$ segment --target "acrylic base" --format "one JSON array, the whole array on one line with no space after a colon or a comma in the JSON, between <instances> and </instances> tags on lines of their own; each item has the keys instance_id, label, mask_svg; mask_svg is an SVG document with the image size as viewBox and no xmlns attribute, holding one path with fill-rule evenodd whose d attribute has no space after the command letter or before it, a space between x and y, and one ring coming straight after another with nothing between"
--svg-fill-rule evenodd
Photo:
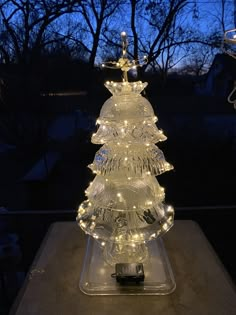
<instances>
[{"instance_id":1,"label":"acrylic base","mask_svg":"<svg viewBox=\"0 0 236 315\"><path fill-rule=\"evenodd\" d=\"M92 237L88 238L86 255L84 259L84 264L80 280L79 286L82 292L88 295L166 295L172 293L175 289L176 286L173 274L163 242L161 238L147 243L149 255L148 259L143 263L144 267L145 279L143 283L137 284L122 285L116 282L116 280L110 276L115 272L115 267L107 264L104 260L102 250L98 244Z\"/></svg>"}]
</instances>

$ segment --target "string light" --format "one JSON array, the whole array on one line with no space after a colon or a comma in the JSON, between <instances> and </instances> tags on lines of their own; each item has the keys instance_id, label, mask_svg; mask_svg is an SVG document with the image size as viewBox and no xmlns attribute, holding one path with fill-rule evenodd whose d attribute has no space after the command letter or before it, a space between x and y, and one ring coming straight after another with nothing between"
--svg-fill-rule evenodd
<instances>
[{"instance_id":1,"label":"string light","mask_svg":"<svg viewBox=\"0 0 236 315\"><path fill-rule=\"evenodd\" d=\"M145 248L145 242L156 238L167 231L173 224L174 209L170 206L166 206L163 202L164 198L164 188L160 187L155 176L172 168L172 165L166 162L162 152L156 145L157 141L162 141L166 139L162 131L158 129L155 124L158 118L154 115L152 105L140 94L148 84L140 81L134 82L128 82L127 74L129 70L135 69L148 61L145 55L142 60L129 60L127 51L128 43L126 32L121 32L122 44L122 54L118 61L103 63L101 67L110 67L114 69L121 69L123 73L123 82L106 81L105 85L112 95L104 104L99 117L96 122L99 126L96 133L92 133L92 143L104 144L96 153L93 163L89 165L93 173L97 175L86 190L87 200L80 205L78 212L77 221L84 231L99 241L105 252L107 243L113 242L117 244L117 255L127 246L135 255L136 262L144 259L140 251L141 247ZM109 252L108 256L113 259L113 253Z\"/></svg>"},{"instance_id":2,"label":"string light","mask_svg":"<svg viewBox=\"0 0 236 315\"><path fill-rule=\"evenodd\" d=\"M142 66L148 62L147 57L148 56L144 56L143 58L136 60L128 60L127 55L128 41L126 32L121 32L122 50L122 54L121 59L120 57L118 61L113 61L103 62L102 65L103 69L104 67L112 69L121 69L123 73L123 81L124 83L128 82L128 78L127 74L129 70L134 69L135 69ZM114 86L116 86L116 83L113 83Z\"/></svg>"}]
</instances>

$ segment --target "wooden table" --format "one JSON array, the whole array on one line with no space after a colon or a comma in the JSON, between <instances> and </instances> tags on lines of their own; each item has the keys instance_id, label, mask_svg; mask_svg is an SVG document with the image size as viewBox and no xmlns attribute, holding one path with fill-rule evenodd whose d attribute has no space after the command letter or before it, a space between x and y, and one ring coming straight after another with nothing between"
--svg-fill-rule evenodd
<instances>
[{"instance_id":1,"label":"wooden table","mask_svg":"<svg viewBox=\"0 0 236 315\"><path fill-rule=\"evenodd\" d=\"M233 283L210 245L198 225L192 221L175 221L174 227L163 237L165 245L172 267L177 285L176 290L172 294L164 296L88 296L82 293L79 288L79 279L85 252L86 238L75 222L59 222L53 224L44 240L23 287L12 308L10 314L21 315L109 315L145 315L236 315L236 293Z\"/></svg>"}]
</instances>

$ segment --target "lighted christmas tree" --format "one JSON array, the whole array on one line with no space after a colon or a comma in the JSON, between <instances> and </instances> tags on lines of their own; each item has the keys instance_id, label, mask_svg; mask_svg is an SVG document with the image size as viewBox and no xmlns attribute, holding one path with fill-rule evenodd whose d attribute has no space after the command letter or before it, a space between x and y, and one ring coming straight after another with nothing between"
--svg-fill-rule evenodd
<instances>
[{"instance_id":1,"label":"lighted christmas tree","mask_svg":"<svg viewBox=\"0 0 236 315\"><path fill-rule=\"evenodd\" d=\"M110 63L112 67L119 68L123 71L124 77L123 82L106 82L105 85L112 94L102 107L97 123L99 127L97 131L92 137L92 143L103 145L96 154L93 163L88 166L97 175L86 191L87 200L82 203L78 210L77 222L84 231L98 241L103 249L105 261L112 265L121 262L144 262L148 254L146 242L155 239L169 230L173 224L174 214L174 208L164 203L165 196L164 191L155 177L173 168L165 159L162 151L157 147L156 143L166 140L165 134L156 127L157 118L149 101L140 94L148 84L140 81L134 82L128 82L127 73L132 67L136 66L137 61L128 61L126 48L127 44L125 33L122 33L123 45L123 54L118 62Z\"/></svg>"}]
</instances>

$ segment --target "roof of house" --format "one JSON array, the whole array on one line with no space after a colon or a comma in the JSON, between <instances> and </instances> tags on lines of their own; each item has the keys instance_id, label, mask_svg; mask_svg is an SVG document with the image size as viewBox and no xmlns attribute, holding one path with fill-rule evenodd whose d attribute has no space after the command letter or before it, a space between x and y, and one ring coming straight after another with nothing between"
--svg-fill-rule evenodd
<instances>
[{"instance_id":1,"label":"roof of house","mask_svg":"<svg viewBox=\"0 0 236 315\"><path fill-rule=\"evenodd\" d=\"M209 73L210 73L212 69L213 69L218 65L222 65L222 71L231 75L231 77L235 79L236 81L236 60L230 56L226 54L216 54L216 55L210 68Z\"/></svg>"}]
</instances>

